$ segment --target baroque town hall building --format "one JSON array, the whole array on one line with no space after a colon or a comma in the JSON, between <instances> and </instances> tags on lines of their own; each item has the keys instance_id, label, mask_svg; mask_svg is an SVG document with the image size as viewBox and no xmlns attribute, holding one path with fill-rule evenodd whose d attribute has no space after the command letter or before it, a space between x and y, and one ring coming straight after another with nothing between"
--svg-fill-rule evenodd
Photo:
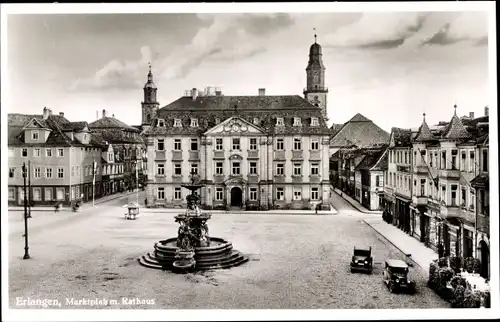
<instances>
[{"instance_id":1,"label":"baroque town hall building","mask_svg":"<svg viewBox=\"0 0 500 322\"><path fill-rule=\"evenodd\" d=\"M147 207L184 207L187 190L180 185L190 181L192 174L205 185L201 190L201 206L210 209L237 207L257 209L274 209L279 208L310 209L320 205L321 209L330 209L329 162L329 140L330 132L327 126L327 96L328 90L325 86L325 68L322 61L322 47L315 42L310 48L308 65L306 69L307 83L303 97L296 95L270 96L265 94L265 89L259 89L257 96L224 96L219 89L212 95L205 95L194 89L186 95L160 109L156 98L157 90L150 70L144 90L144 101L142 105L142 122L147 140L148 170Z\"/></svg>"}]
</instances>

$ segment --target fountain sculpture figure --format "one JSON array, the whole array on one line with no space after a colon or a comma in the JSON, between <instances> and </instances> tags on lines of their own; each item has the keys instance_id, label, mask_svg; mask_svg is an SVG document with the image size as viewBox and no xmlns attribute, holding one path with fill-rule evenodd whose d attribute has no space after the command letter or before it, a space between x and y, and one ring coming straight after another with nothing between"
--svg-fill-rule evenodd
<instances>
[{"instance_id":1,"label":"fountain sculpture figure","mask_svg":"<svg viewBox=\"0 0 500 322\"><path fill-rule=\"evenodd\" d=\"M227 268L239 265L247 261L249 259L239 252L233 249L231 243L221 238L210 237L207 222L212 216L208 213L203 213L200 211L199 204L200 199L196 191L205 185L196 182L196 174L191 172L191 183L181 185L182 187L190 190L192 192L186 197L187 205L186 212L175 216L175 221L179 223L178 233L177 238L172 238L155 243L155 251L139 258L139 262L144 266L153 268L168 269L178 272L187 272L195 269L199 270L217 268Z\"/></svg>"}]
</instances>

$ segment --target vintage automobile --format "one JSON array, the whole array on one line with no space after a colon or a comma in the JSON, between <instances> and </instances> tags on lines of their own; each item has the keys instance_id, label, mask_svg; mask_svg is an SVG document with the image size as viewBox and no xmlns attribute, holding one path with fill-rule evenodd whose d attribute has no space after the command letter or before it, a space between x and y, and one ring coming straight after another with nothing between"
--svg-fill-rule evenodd
<instances>
[{"instance_id":1,"label":"vintage automobile","mask_svg":"<svg viewBox=\"0 0 500 322\"><path fill-rule=\"evenodd\" d=\"M125 214L125 219L134 220L135 220L137 216L139 213L139 204L135 202L130 202L130 203L123 206L123 207L128 209L128 210Z\"/></svg>"},{"instance_id":2,"label":"vintage automobile","mask_svg":"<svg viewBox=\"0 0 500 322\"><path fill-rule=\"evenodd\" d=\"M413 295L416 291L416 287L415 282L410 280L408 276L409 270L408 264L401 260L393 259L389 259L385 261L385 268L383 274L383 280L386 285L392 294L397 291L405 291Z\"/></svg>"},{"instance_id":3,"label":"vintage automobile","mask_svg":"<svg viewBox=\"0 0 500 322\"><path fill-rule=\"evenodd\" d=\"M371 255L371 247L366 248L362 248L354 247L354 254L351 261L350 266L351 273L357 271L361 271L366 272L371 274L373 270L373 259Z\"/></svg>"}]
</instances>

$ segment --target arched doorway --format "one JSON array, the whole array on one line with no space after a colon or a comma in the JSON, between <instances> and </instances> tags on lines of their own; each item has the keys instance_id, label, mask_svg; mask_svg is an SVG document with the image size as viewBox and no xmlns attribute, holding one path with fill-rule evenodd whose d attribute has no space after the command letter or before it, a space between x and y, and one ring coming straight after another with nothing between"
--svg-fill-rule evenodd
<instances>
[{"instance_id":1,"label":"arched doorway","mask_svg":"<svg viewBox=\"0 0 500 322\"><path fill-rule=\"evenodd\" d=\"M231 190L231 206L236 207L241 207L242 205L242 192L241 188L237 187L233 187Z\"/></svg>"},{"instance_id":2,"label":"arched doorway","mask_svg":"<svg viewBox=\"0 0 500 322\"><path fill-rule=\"evenodd\" d=\"M489 250L488 246L485 241L482 240L480 243L480 264L481 262L480 270L480 274L483 278L488 279L489 279L488 272L489 274Z\"/></svg>"}]
</instances>

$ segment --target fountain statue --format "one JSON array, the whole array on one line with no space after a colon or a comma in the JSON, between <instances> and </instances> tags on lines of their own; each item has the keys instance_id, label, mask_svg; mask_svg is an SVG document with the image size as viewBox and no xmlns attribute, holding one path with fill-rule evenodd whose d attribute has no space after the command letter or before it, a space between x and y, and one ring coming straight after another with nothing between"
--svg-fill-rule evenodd
<instances>
[{"instance_id":1,"label":"fountain statue","mask_svg":"<svg viewBox=\"0 0 500 322\"><path fill-rule=\"evenodd\" d=\"M233 249L231 243L223 239L209 236L209 231L207 222L212 216L208 213L203 213L200 211L199 204L200 199L196 191L205 185L196 183L196 174L191 171L191 182L187 184L181 184L182 187L190 190L192 192L186 197L187 205L186 212L175 216L175 221L179 223L177 238L170 238L159 242L155 244L155 251L139 258L139 262L144 266L152 268L167 269L182 273L196 269L200 270L218 268L227 268L239 265L249 260L248 257Z\"/></svg>"}]
</instances>

